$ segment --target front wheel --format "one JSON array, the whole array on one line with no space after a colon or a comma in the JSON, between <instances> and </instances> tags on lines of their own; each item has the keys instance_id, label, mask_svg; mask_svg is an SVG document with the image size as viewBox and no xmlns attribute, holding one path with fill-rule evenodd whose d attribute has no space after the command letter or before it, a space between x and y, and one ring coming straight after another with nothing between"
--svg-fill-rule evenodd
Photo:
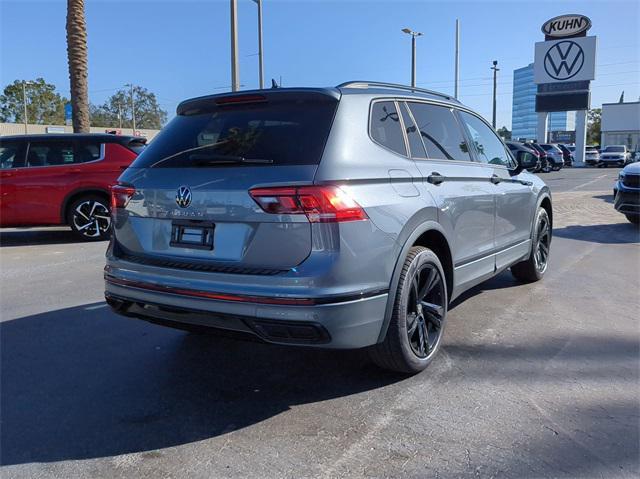
<instances>
[{"instance_id":1,"label":"front wheel","mask_svg":"<svg viewBox=\"0 0 640 479\"><path fill-rule=\"evenodd\" d=\"M384 341L370 348L370 356L374 363L385 369L403 373L414 374L424 370L433 359L439 350L445 326L448 301L445 276L440 260L434 252L426 248L418 246L411 248L405 260L400 277L392 315Z\"/></svg>"},{"instance_id":2,"label":"front wheel","mask_svg":"<svg viewBox=\"0 0 640 479\"><path fill-rule=\"evenodd\" d=\"M532 241L532 248L529 257L525 260L515 264L511 268L512 275L518 280L524 282L532 282L539 281L544 275L547 269L552 230L551 225L547 211L542 207L537 210Z\"/></svg>"},{"instance_id":3,"label":"front wheel","mask_svg":"<svg viewBox=\"0 0 640 479\"><path fill-rule=\"evenodd\" d=\"M89 195L80 198L72 202L69 207L67 213L67 220L72 230L77 236L86 241L97 241L107 239L110 233L111 223L110 211L106 198L95 195Z\"/></svg>"}]
</instances>

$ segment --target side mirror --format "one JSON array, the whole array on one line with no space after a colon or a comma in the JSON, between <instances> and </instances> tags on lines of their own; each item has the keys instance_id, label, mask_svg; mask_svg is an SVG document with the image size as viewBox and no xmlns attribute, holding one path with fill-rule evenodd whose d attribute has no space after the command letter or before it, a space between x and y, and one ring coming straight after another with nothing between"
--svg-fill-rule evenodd
<instances>
[{"instance_id":1,"label":"side mirror","mask_svg":"<svg viewBox=\"0 0 640 479\"><path fill-rule=\"evenodd\" d=\"M536 156L532 153L520 150L517 154L516 158L518 165L516 174L517 174L527 169L535 168L537 164L537 160Z\"/></svg>"}]
</instances>

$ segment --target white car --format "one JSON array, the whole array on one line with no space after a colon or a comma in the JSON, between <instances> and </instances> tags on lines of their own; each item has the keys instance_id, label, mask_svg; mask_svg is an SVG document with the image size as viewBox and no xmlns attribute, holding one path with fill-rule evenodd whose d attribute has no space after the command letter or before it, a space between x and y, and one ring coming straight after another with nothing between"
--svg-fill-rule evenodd
<instances>
[{"instance_id":1,"label":"white car","mask_svg":"<svg viewBox=\"0 0 640 479\"><path fill-rule=\"evenodd\" d=\"M585 153L585 158L584 160L586 164L591 165L596 165L600 163L600 155L596 147L592 146L586 146Z\"/></svg>"},{"instance_id":2,"label":"white car","mask_svg":"<svg viewBox=\"0 0 640 479\"><path fill-rule=\"evenodd\" d=\"M612 165L623 166L631 161L631 155L626 146L624 145L609 145L604 148L601 153L600 158L600 162L599 166L606 166Z\"/></svg>"}]
</instances>

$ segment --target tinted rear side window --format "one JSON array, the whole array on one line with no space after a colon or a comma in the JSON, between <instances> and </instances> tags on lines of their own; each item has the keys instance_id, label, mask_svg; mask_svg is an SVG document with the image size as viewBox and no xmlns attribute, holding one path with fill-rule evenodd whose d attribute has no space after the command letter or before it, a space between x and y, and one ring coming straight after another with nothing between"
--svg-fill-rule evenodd
<instances>
[{"instance_id":1,"label":"tinted rear side window","mask_svg":"<svg viewBox=\"0 0 640 479\"><path fill-rule=\"evenodd\" d=\"M429 159L442 159L462 161L471 161L468 147L458 123L451 110L445 107L421 103L410 102L409 106L414 117L424 144L426 148Z\"/></svg>"},{"instance_id":2,"label":"tinted rear side window","mask_svg":"<svg viewBox=\"0 0 640 479\"><path fill-rule=\"evenodd\" d=\"M400 122L400 118L393 101L381 101L373 104L371 111L370 132L372 139L381 145L403 156L407 156L406 148Z\"/></svg>"},{"instance_id":3,"label":"tinted rear side window","mask_svg":"<svg viewBox=\"0 0 640 479\"><path fill-rule=\"evenodd\" d=\"M268 102L213 108L209 111L191 115L177 115L142 152L131 166L135 168L158 167L170 168L200 166L202 161L215 161L223 157L270 161L269 165L310 165L319 163L331 126L337 103L336 101L302 100L272 103Z\"/></svg>"},{"instance_id":4,"label":"tinted rear side window","mask_svg":"<svg viewBox=\"0 0 640 479\"><path fill-rule=\"evenodd\" d=\"M0 142L0 169L8 169L24 166L24 144L18 141L7 141L5 142Z\"/></svg>"},{"instance_id":5,"label":"tinted rear side window","mask_svg":"<svg viewBox=\"0 0 640 479\"><path fill-rule=\"evenodd\" d=\"M101 143L93 141L48 141L29 142L26 166L32 167L37 166L61 166L95 161L101 159Z\"/></svg>"}]
</instances>

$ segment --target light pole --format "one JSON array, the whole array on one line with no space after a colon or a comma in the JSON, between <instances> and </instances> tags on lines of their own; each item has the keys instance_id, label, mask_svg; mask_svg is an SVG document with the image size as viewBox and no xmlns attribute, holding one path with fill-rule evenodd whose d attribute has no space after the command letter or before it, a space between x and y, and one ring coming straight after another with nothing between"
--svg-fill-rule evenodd
<instances>
[{"instance_id":1,"label":"light pole","mask_svg":"<svg viewBox=\"0 0 640 479\"><path fill-rule=\"evenodd\" d=\"M31 85L35 83L31 81L22 81L23 97L23 103L24 125L24 130L26 135L28 132L28 125L27 106L26 89L26 85Z\"/></svg>"},{"instance_id":2,"label":"light pole","mask_svg":"<svg viewBox=\"0 0 640 479\"><path fill-rule=\"evenodd\" d=\"M262 0L252 0L257 4L258 12L258 44L259 66L259 88L262 89L264 88L264 76L263 53L263 38L262 15Z\"/></svg>"},{"instance_id":3,"label":"light pole","mask_svg":"<svg viewBox=\"0 0 640 479\"><path fill-rule=\"evenodd\" d=\"M136 123L135 114L134 93L134 87L132 83L124 85L129 87L130 89L130 100L132 112L132 135L135 136L136 134Z\"/></svg>"},{"instance_id":4,"label":"light pole","mask_svg":"<svg viewBox=\"0 0 640 479\"><path fill-rule=\"evenodd\" d=\"M231 40L231 77L232 91L238 91L240 82L239 75L238 45L237 24L237 0L230 0Z\"/></svg>"},{"instance_id":5,"label":"light pole","mask_svg":"<svg viewBox=\"0 0 640 479\"><path fill-rule=\"evenodd\" d=\"M415 32L408 28L405 28L401 31L408 34L412 36L412 50L411 73L411 86L415 88L416 84L416 37L424 35L420 32Z\"/></svg>"},{"instance_id":6,"label":"light pole","mask_svg":"<svg viewBox=\"0 0 640 479\"><path fill-rule=\"evenodd\" d=\"M493 72L493 106L492 125L495 130L496 126L496 106L497 86L497 72L499 71L499 67L497 69L498 61L494 59L492 68Z\"/></svg>"},{"instance_id":7,"label":"light pole","mask_svg":"<svg viewBox=\"0 0 640 479\"><path fill-rule=\"evenodd\" d=\"M456 19L455 38L455 63L454 86L454 98L458 100L459 69L459 28L460 24L458 19Z\"/></svg>"}]
</instances>

